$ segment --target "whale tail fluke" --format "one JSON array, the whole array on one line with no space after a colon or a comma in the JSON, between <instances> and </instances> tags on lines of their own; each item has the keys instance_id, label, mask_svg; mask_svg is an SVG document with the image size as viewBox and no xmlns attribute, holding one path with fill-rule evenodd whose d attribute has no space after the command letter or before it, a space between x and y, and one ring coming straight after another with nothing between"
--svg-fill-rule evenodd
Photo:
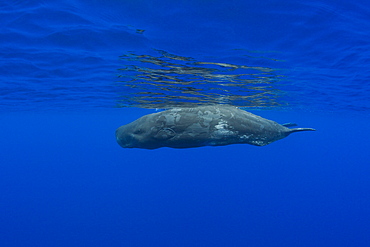
<instances>
[{"instance_id":1,"label":"whale tail fluke","mask_svg":"<svg viewBox=\"0 0 370 247\"><path fill-rule=\"evenodd\" d=\"M294 129L290 129L289 134L291 133L303 131L317 131L315 129L311 128L292 128Z\"/></svg>"}]
</instances>

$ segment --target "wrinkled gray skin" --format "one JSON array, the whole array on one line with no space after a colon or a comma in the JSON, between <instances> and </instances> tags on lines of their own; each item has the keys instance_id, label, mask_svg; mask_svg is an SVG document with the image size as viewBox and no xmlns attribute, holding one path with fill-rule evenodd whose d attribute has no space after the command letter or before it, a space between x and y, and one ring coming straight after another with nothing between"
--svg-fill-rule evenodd
<instances>
[{"instance_id":1,"label":"wrinkled gray skin","mask_svg":"<svg viewBox=\"0 0 370 247\"><path fill-rule=\"evenodd\" d=\"M163 147L180 148L188 148L206 146L220 146L232 144L249 144L259 146L263 146L283 138L294 132L303 131L310 131L315 130L310 128L296 128L290 129L286 127L294 126L294 124L289 124L281 125L273 121L268 120L233 106L223 105L214 105L210 106L202 106L191 108L179 108L168 110L162 112L146 115L126 125L121 126L116 131L117 142L124 148L132 148L155 149Z\"/></svg>"}]
</instances>

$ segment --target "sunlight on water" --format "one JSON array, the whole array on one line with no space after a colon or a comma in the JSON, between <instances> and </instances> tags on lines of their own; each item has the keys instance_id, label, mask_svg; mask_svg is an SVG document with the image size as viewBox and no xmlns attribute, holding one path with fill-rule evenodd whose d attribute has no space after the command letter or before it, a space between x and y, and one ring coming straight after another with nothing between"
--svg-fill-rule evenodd
<instances>
[{"instance_id":1,"label":"sunlight on water","mask_svg":"<svg viewBox=\"0 0 370 247\"><path fill-rule=\"evenodd\" d=\"M208 104L228 104L246 107L268 107L285 105L286 103L280 99L282 92L278 87L280 80L284 77L279 70L273 68L249 65L241 65L207 61L197 61L195 58L179 56L163 51L156 51L160 54L156 56L150 55L140 55L132 53L123 55L120 58L126 63L125 67L119 69L119 80L117 84L120 99L118 103L118 107L136 106L146 108L167 108L179 106L199 105Z\"/></svg>"}]
</instances>

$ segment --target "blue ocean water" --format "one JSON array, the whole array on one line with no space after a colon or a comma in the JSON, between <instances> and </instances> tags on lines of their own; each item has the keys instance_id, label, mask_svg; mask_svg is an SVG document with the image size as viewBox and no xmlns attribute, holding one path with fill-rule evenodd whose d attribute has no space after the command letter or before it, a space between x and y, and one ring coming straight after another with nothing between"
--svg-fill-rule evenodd
<instances>
[{"instance_id":1,"label":"blue ocean water","mask_svg":"<svg viewBox=\"0 0 370 247\"><path fill-rule=\"evenodd\" d=\"M53 1L31 0L27 1L4 1L0 3L0 128L2 135L0 145L0 246L277 246L370 246L370 143L370 83L370 4L366 1L240 1L162 1L82 0ZM115 128L160 109L209 103L232 104L279 123L296 122L301 127L313 127L317 132L298 133L264 147L237 145L176 150L167 148L155 150L123 149L115 142Z\"/></svg>"}]
</instances>

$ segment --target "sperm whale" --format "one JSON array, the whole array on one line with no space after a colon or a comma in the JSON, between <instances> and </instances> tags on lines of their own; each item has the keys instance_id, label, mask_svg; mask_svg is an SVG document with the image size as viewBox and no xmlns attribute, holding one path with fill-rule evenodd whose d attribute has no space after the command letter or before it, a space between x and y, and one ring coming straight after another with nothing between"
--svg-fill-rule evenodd
<instances>
[{"instance_id":1,"label":"sperm whale","mask_svg":"<svg viewBox=\"0 0 370 247\"><path fill-rule=\"evenodd\" d=\"M146 115L128 124L119 127L116 131L116 138L119 145L124 148L132 148L155 149L163 147L178 148L189 148L207 146L220 146L234 144L249 144L257 146L264 146L278 140L286 137L292 133L304 131L313 131L316 129L308 128L288 128L296 125L290 123L281 125L271 120L266 119L233 106L225 105L212 105L208 106L201 106L190 108L176 108L156 113Z\"/></svg>"}]
</instances>

